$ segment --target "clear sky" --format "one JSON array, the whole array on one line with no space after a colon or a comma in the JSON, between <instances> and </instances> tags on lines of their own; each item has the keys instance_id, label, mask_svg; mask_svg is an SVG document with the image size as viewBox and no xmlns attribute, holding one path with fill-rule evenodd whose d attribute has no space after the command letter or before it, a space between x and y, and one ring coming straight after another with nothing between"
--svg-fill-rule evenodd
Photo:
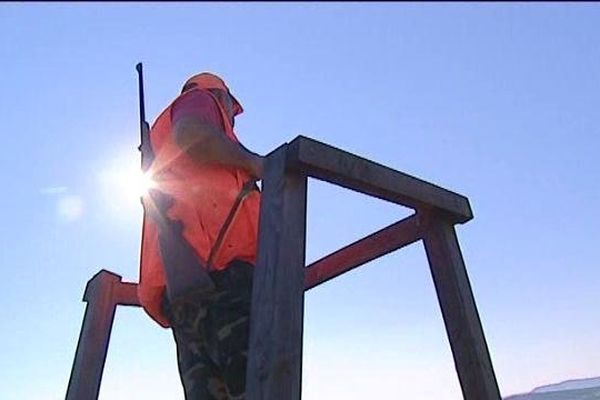
<instances>
[{"instance_id":1,"label":"clear sky","mask_svg":"<svg viewBox=\"0 0 600 400\"><path fill-rule=\"evenodd\" d=\"M0 282L0 396L7 400L64 398L85 305L81 300L86 281L103 267L137 281L141 208L124 177L139 163L136 62L145 64L147 112L150 120L175 97L186 78L205 69L222 74L246 110L236 122L237 134L248 147L264 154L301 133L469 196L476 219L457 228L502 395L509 395L552 382L600 375L599 163L600 127L600 4L554 4L259 3L5 4L0 4L0 105L2 120L0 264L3 273ZM306 293L303 399L460 399L460 390L422 244L415 244ZM154 324L140 309L118 309L100 399L182 399L170 333ZM407 215L409 210L312 180L309 185L308 262Z\"/></svg>"}]
</instances>

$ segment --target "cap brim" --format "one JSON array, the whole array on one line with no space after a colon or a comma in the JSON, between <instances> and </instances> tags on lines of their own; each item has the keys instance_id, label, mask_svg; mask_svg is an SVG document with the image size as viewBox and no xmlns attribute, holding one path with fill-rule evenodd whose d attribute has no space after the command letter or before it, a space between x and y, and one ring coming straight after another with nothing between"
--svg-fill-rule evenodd
<instances>
[{"instance_id":1,"label":"cap brim","mask_svg":"<svg viewBox=\"0 0 600 400\"><path fill-rule=\"evenodd\" d=\"M243 108L237 99L230 93L229 94L233 102L233 115L236 116L244 112Z\"/></svg>"}]
</instances>

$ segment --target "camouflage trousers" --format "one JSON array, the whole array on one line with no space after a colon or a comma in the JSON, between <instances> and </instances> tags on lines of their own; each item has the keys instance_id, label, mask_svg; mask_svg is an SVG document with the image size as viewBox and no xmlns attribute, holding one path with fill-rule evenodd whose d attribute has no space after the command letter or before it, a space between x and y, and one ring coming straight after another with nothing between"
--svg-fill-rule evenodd
<instances>
[{"instance_id":1,"label":"camouflage trousers","mask_svg":"<svg viewBox=\"0 0 600 400\"><path fill-rule=\"evenodd\" d=\"M210 273L217 291L209 296L202 294L187 296L185 301L179 301L175 304L164 303L164 310L170 320L177 348L178 366L186 400L240 400L244 399L249 329L249 321L252 287L253 265L235 260L224 270Z\"/></svg>"}]
</instances>

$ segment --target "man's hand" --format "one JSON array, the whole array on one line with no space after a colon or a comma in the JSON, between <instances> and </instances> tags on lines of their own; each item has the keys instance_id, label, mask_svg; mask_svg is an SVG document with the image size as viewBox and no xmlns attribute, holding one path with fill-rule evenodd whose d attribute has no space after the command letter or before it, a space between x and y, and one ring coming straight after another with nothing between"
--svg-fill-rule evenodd
<instances>
[{"instance_id":1,"label":"man's hand","mask_svg":"<svg viewBox=\"0 0 600 400\"><path fill-rule=\"evenodd\" d=\"M264 162L265 158L263 156L257 155L255 154L252 160L252 167L251 174L254 178L259 179L259 180L263 178L264 168Z\"/></svg>"}]
</instances>

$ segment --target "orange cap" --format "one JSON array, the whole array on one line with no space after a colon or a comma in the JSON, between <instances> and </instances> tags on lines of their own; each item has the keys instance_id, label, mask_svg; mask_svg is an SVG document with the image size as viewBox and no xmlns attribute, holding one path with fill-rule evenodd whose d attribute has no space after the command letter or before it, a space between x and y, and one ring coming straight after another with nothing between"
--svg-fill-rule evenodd
<instances>
[{"instance_id":1,"label":"orange cap","mask_svg":"<svg viewBox=\"0 0 600 400\"><path fill-rule=\"evenodd\" d=\"M185 82L184 87L189 84L193 83L197 84L199 88L206 89L218 89L225 90L230 96L232 100L233 104L233 115L235 116L242 113L243 109L241 105L237 99L232 95L229 89L223 80L218 76L208 72L205 72L195 75L190 78Z\"/></svg>"}]
</instances>

